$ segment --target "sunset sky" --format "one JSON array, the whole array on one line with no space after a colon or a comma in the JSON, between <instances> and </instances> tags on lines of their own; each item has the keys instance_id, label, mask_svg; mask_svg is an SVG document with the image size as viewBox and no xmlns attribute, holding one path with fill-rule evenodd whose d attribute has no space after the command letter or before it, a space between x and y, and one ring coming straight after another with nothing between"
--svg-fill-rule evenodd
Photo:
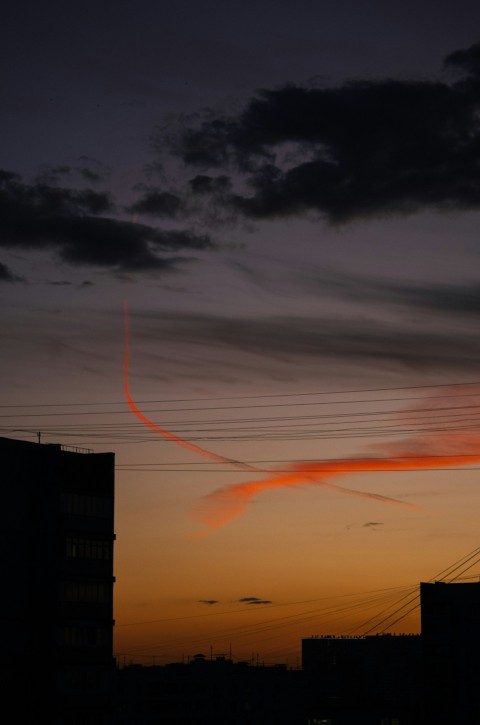
<instances>
[{"instance_id":1,"label":"sunset sky","mask_svg":"<svg viewBox=\"0 0 480 725\"><path fill-rule=\"evenodd\" d=\"M165 663L202 653L298 666L302 636L383 631L388 612L411 613L387 631L418 632L417 584L435 578L478 546L480 443L480 240L480 6L477 1L375 2L300 0L294 3L177 0L169 5L156 0L36 3L19 0L2 19L3 77L1 87L2 154L0 167L1 435L116 453L115 652L125 662ZM463 575L480 576L478 566Z\"/></svg>"}]
</instances>

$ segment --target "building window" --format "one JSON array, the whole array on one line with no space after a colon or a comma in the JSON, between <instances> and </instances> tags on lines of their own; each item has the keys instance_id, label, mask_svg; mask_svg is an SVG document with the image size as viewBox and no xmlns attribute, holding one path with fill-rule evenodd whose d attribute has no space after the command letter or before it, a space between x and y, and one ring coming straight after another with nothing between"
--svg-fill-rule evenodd
<instances>
[{"instance_id":1,"label":"building window","mask_svg":"<svg viewBox=\"0 0 480 725\"><path fill-rule=\"evenodd\" d=\"M103 539L93 539L81 537L68 536L66 540L66 554L67 558L82 559L88 559L108 561L112 559L113 546L111 541Z\"/></svg>"},{"instance_id":2,"label":"building window","mask_svg":"<svg viewBox=\"0 0 480 725\"><path fill-rule=\"evenodd\" d=\"M62 691L69 690L99 690L104 688L108 683L103 672L95 670L90 667L84 668L76 667L69 670L66 666L58 675L60 688Z\"/></svg>"},{"instance_id":3,"label":"building window","mask_svg":"<svg viewBox=\"0 0 480 725\"><path fill-rule=\"evenodd\" d=\"M97 626L86 626L68 625L64 627L62 641L63 645L70 647L80 647L84 648L108 646L110 643L110 633L107 629Z\"/></svg>"},{"instance_id":4,"label":"building window","mask_svg":"<svg viewBox=\"0 0 480 725\"><path fill-rule=\"evenodd\" d=\"M113 504L111 499L106 497L102 497L86 494L64 492L61 496L61 508L64 513L71 514L94 517L109 518L113 515L112 508Z\"/></svg>"},{"instance_id":5,"label":"building window","mask_svg":"<svg viewBox=\"0 0 480 725\"><path fill-rule=\"evenodd\" d=\"M112 587L103 582L87 581L68 581L64 583L64 601L71 602L98 603L104 603L110 601Z\"/></svg>"}]
</instances>

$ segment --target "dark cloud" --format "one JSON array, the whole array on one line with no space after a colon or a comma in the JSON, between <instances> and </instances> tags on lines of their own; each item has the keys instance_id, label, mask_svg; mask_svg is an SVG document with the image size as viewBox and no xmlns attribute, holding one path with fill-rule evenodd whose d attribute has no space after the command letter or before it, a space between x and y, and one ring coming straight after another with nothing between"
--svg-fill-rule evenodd
<instances>
[{"instance_id":1,"label":"dark cloud","mask_svg":"<svg viewBox=\"0 0 480 725\"><path fill-rule=\"evenodd\" d=\"M88 182L92 182L93 183L101 181L104 178L100 174L88 168L84 167L77 170L83 178Z\"/></svg>"},{"instance_id":2,"label":"dark cloud","mask_svg":"<svg viewBox=\"0 0 480 725\"><path fill-rule=\"evenodd\" d=\"M245 603L249 605L254 605L271 604L273 600L260 599L262 598L254 597L243 597L238 600L239 603Z\"/></svg>"},{"instance_id":3,"label":"dark cloud","mask_svg":"<svg viewBox=\"0 0 480 725\"><path fill-rule=\"evenodd\" d=\"M86 157L81 157L85 163L81 166L62 165L52 166L46 164L42 165L35 179L35 184L51 185L55 185L63 180L78 176L84 181L91 183L96 183L102 181L106 178L107 173L102 164ZM95 165L95 171L91 168L90 164Z\"/></svg>"},{"instance_id":4,"label":"dark cloud","mask_svg":"<svg viewBox=\"0 0 480 725\"><path fill-rule=\"evenodd\" d=\"M272 604L272 600L257 599L247 602L250 605L259 605Z\"/></svg>"},{"instance_id":5,"label":"dark cloud","mask_svg":"<svg viewBox=\"0 0 480 725\"><path fill-rule=\"evenodd\" d=\"M445 65L456 67L474 76L480 76L480 43L476 43L468 48L456 51L447 56L445 60Z\"/></svg>"},{"instance_id":6,"label":"dark cloud","mask_svg":"<svg viewBox=\"0 0 480 725\"><path fill-rule=\"evenodd\" d=\"M460 284L436 283L421 283L414 284L391 279L382 279L370 277L361 277L331 269L327 271L310 267L297 271L297 283L304 290L357 302L380 304L384 305L407 306L426 311L469 316L480 315L480 282ZM237 262L236 266L245 276L259 284L266 284L259 274L256 280L250 268L242 268Z\"/></svg>"},{"instance_id":7,"label":"dark cloud","mask_svg":"<svg viewBox=\"0 0 480 725\"><path fill-rule=\"evenodd\" d=\"M238 601L242 603L247 602L252 602L259 601L259 598L257 597L243 597L238 600Z\"/></svg>"},{"instance_id":8,"label":"dark cloud","mask_svg":"<svg viewBox=\"0 0 480 725\"><path fill-rule=\"evenodd\" d=\"M22 183L17 176L8 171L0 173L0 246L7 248L21 248L31 250L53 250L64 261L74 265L88 265L104 267L116 272L160 270L172 269L186 259L181 253L215 248L213 242L207 235L181 230L163 230L102 215L114 212L115 208L109 194L88 189L75 190L54 186L39 182L29 185Z\"/></svg>"},{"instance_id":9,"label":"dark cloud","mask_svg":"<svg viewBox=\"0 0 480 725\"><path fill-rule=\"evenodd\" d=\"M383 522L367 522L363 524L364 529L365 528L369 528L374 529L379 526L383 526Z\"/></svg>"},{"instance_id":10,"label":"dark cloud","mask_svg":"<svg viewBox=\"0 0 480 725\"><path fill-rule=\"evenodd\" d=\"M83 155L77 160L81 163L81 166L76 166L75 170L85 181L93 183L104 181L110 174L110 168L96 158L94 158Z\"/></svg>"},{"instance_id":11,"label":"dark cloud","mask_svg":"<svg viewBox=\"0 0 480 725\"><path fill-rule=\"evenodd\" d=\"M302 364L363 365L366 369L399 367L411 371L427 370L468 372L477 370L480 363L480 339L470 327L442 326L436 330L427 322L409 329L401 324L380 323L370 319L328 319L303 316L266 316L258 318L237 318L208 315L164 314L155 324L147 324L145 333L149 339L152 335L160 335L164 343L184 344L201 360L207 353L218 362L226 352L232 371L247 362L256 366L268 365L271 370L279 366L294 372ZM231 351L235 351L235 360L231 360Z\"/></svg>"},{"instance_id":12,"label":"dark cloud","mask_svg":"<svg viewBox=\"0 0 480 725\"><path fill-rule=\"evenodd\" d=\"M0 185L8 184L12 182L16 182L20 181L20 176L14 172L8 170L0 169Z\"/></svg>"},{"instance_id":13,"label":"dark cloud","mask_svg":"<svg viewBox=\"0 0 480 725\"><path fill-rule=\"evenodd\" d=\"M36 184L54 184L61 178L70 176L72 170L70 166L66 165L60 165L53 167L47 165L43 165L40 170L35 179Z\"/></svg>"},{"instance_id":14,"label":"dark cloud","mask_svg":"<svg viewBox=\"0 0 480 725\"><path fill-rule=\"evenodd\" d=\"M182 200L177 195L155 188L142 186L139 190L143 191L142 197L127 209L131 213L145 214L153 217L176 218L184 207Z\"/></svg>"},{"instance_id":15,"label":"dark cloud","mask_svg":"<svg viewBox=\"0 0 480 725\"><path fill-rule=\"evenodd\" d=\"M213 599L211 600L198 600L198 602L207 605L213 605L219 603L219 601L217 600L213 600Z\"/></svg>"},{"instance_id":16,"label":"dark cloud","mask_svg":"<svg viewBox=\"0 0 480 725\"><path fill-rule=\"evenodd\" d=\"M480 311L480 282L466 285L428 285L420 287L397 286L396 290L392 290L397 300L418 307L423 307L445 313L456 313L464 315L478 315Z\"/></svg>"},{"instance_id":17,"label":"dark cloud","mask_svg":"<svg viewBox=\"0 0 480 725\"><path fill-rule=\"evenodd\" d=\"M196 194L205 194L230 192L232 188L232 181L228 176L222 175L214 177L204 174L200 174L189 180L189 185L192 192Z\"/></svg>"},{"instance_id":18,"label":"dark cloud","mask_svg":"<svg viewBox=\"0 0 480 725\"><path fill-rule=\"evenodd\" d=\"M17 224L21 222L22 215L39 220L47 219L55 215L59 217L76 216L91 214L99 214L114 211L113 201L107 193L94 191L90 189L76 190L61 187L44 182L41 178L32 184L22 183L19 177L11 172L5 170L0 177L0 208L5 219L1 224Z\"/></svg>"},{"instance_id":19,"label":"dark cloud","mask_svg":"<svg viewBox=\"0 0 480 725\"><path fill-rule=\"evenodd\" d=\"M182 160L187 168L201 170L188 183L188 191L206 195L242 216L253 219L266 219L317 213L333 223L340 223L363 217L413 213L428 208L445 211L480 209L480 91L480 44L458 51L446 57L446 67L458 70L462 78L451 81L385 79L349 82L339 86L322 88L293 85L259 91L238 114L224 114L210 110L196 116L184 117L157 132L154 145ZM231 188L230 178L236 178L236 189Z\"/></svg>"},{"instance_id":20,"label":"dark cloud","mask_svg":"<svg viewBox=\"0 0 480 725\"><path fill-rule=\"evenodd\" d=\"M376 293L377 299L397 304L406 304L418 308L422 308L443 313L466 315L478 315L480 311L480 283L461 285L442 284L419 286L394 284L388 285L379 283L375 286L370 287L370 293L374 298Z\"/></svg>"},{"instance_id":21,"label":"dark cloud","mask_svg":"<svg viewBox=\"0 0 480 725\"><path fill-rule=\"evenodd\" d=\"M25 281L20 277L11 272L11 270L4 264L0 262L0 282L16 282Z\"/></svg>"}]
</instances>

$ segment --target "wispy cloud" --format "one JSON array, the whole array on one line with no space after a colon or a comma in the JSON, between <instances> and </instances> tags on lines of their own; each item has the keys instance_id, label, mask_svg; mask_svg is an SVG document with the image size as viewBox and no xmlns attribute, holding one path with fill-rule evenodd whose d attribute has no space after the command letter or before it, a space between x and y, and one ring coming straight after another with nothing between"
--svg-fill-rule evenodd
<instances>
[{"instance_id":1,"label":"wispy cloud","mask_svg":"<svg viewBox=\"0 0 480 725\"><path fill-rule=\"evenodd\" d=\"M21 282L26 281L21 277L12 272L10 268L6 265L0 262L0 282L10 282L8 283L17 282Z\"/></svg>"},{"instance_id":2,"label":"wispy cloud","mask_svg":"<svg viewBox=\"0 0 480 725\"><path fill-rule=\"evenodd\" d=\"M217 369L222 355L228 356L230 375L244 365L269 366L270 372L281 366L293 373L296 366L309 363L364 364L386 369L394 367L409 370L429 370L466 372L476 370L480 362L480 339L468 328L442 325L441 329L433 329L430 323L405 326L403 321L382 323L365 315L360 319L331 319L306 315L302 316L258 315L254 317L169 313L158 316L144 316L137 337L151 338L160 334L164 344L174 343L178 351L181 344L202 351L211 357L212 370Z\"/></svg>"},{"instance_id":3,"label":"wispy cloud","mask_svg":"<svg viewBox=\"0 0 480 725\"><path fill-rule=\"evenodd\" d=\"M239 603L244 603L250 605L258 605L271 604L273 600L269 600L257 597L243 597L238 600Z\"/></svg>"},{"instance_id":4,"label":"wispy cloud","mask_svg":"<svg viewBox=\"0 0 480 725\"><path fill-rule=\"evenodd\" d=\"M217 600L211 599L209 600L203 599L197 601L202 604L211 606L219 603L219 601Z\"/></svg>"}]
</instances>

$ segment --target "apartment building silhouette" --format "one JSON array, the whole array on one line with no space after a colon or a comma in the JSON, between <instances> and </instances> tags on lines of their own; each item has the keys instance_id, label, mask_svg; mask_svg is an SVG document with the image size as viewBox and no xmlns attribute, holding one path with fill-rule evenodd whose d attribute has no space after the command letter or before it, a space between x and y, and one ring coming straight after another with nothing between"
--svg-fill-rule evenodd
<instances>
[{"instance_id":1,"label":"apartment building silhouette","mask_svg":"<svg viewBox=\"0 0 480 725\"><path fill-rule=\"evenodd\" d=\"M424 676L425 706L425 721L437 725L446 725L453 722L468 725L472 723L480 723L480 688L479 684L480 666L479 662L480 644L480 582L436 582L420 584L421 608L421 622Z\"/></svg>"},{"instance_id":2,"label":"apartment building silhouette","mask_svg":"<svg viewBox=\"0 0 480 725\"><path fill-rule=\"evenodd\" d=\"M480 650L480 582L439 581L420 583L421 634L311 637L302 640L302 661L305 691L307 695L307 725L349 725L354 722L358 725L448 725L455 723L470 725L480 722L479 654Z\"/></svg>"},{"instance_id":3,"label":"apartment building silhouette","mask_svg":"<svg viewBox=\"0 0 480 725\"><path fill-rule=\"evenodd\" d=\"M114 489L114 454L67 448L62 446L0 438L0 452L3 472L2 543L3 594L1 600L3 629L1 674L5 708L9 708L13 721L27 723L45 721L59 725L106 725L112 721L112 689L114 681L113 640L113 603Z\"/></svg>"}]
</instances>

